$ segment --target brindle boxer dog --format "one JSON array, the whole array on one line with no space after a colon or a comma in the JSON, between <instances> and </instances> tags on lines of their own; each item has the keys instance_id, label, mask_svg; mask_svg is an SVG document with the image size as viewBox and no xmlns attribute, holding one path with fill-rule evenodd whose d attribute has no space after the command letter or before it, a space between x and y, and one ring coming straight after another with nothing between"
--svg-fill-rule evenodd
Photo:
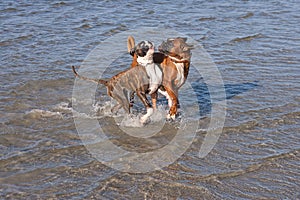
<instances>
[{"instance_id":1,"label":"brindle boxer dog","mask_svg":"<svg viewBox=\"0 0 300 200\"><path fill-rule=\"evenodd\" d=\"M143 41L141 46L143 49L137 48L135 53L142 57L146 57L143 59L145 66L138 65L136 67L128 69L119 73L108 80L96 79L89 78L79 75L76 71L74 66L72 66L73 71L76 76L81 79L90 81L102 84L106 86L108 95L113 98L117 101L117 105L112 108L112 112L117 112L115 111L119 110L122 106L129 115L131 106L128 97L132 92L136 92L138 96L141 100L147 110L147 113L141 117L140 121L143 125L153 113L153 110L151 105L147 99L146 95L149 91L150 80L145 65L146 67L149 63L150 68L152 66L153 60L154 47L152 43L148 41ZM150 94L157 96L157 91Z\"/></svg>"},{"instance_id":2,"label":"brindle boxer dog","mask_svg":"<svg viewBox=\"0 0 300 200\"><path fill-rule=\"evenodd\" d=\"M186 43L187 38L178 37L176 38L170 38L165 41L158 47L159 51L153 54L153 59L155 63L160 65L163 73L162 87L160 87L159 92L166 96L168 100L168 104L170 108L167 118L175 119L177 113L177 109L179 104L178 95L178 91L180 87L184 84L187 78L189 71L191 55L191 50L193 46ZM139 65L138 60L139 55L135 53L134 48L135 41L133 37L129 35L127 44L128 50L133 57L133 60L131 66L133 68ZM157 96L152 96L152 101L154 109L155 108Z\"/></svg>"}]
</instances>

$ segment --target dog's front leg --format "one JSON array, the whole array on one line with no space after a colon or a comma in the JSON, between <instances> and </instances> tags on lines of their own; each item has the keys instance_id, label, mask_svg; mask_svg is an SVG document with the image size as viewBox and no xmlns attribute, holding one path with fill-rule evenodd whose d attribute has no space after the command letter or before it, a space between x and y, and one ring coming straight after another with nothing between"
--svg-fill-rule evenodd
<instances>
[{"instance_id":1,"label":"dog's front leg","mask_svg":"<svg viewBox=\"0 0 300 200\"><path fill-rule=\"evenodd\" d=\"M152 106L155 111L157 108L157 101L158 95L157 91L153 93L149 96L151 96Z\"/></svg>"},{"instance_id":2,"label":"dog's front leg","mask_svg":"<svg viewBox=\"0 0 300 200\"><path fill-rule=\"evenodd\" d=\"M130 107L133 107L134 101L134 96L135 92L131 92L130 95L130 99L129 104L130 102Z\"/></svg>"},{"instance_id":3,"label":"dog's front leg","mask_svg":"<svg viewBox=\"0 0 300 200\"><path fill-rule=\"evenodd\" d=\"M170 107L169 113L167 117L169 119L175 120L177 112L178 102L179 104L178 99L178 91L172 89L168 87L165 87L167 93L169 98L168 101L169 99L169 104L171 103L171 106L169 105Z\"/></svg>"},{"instance_id":4,"label":"dog's front leg","mask_svg":"<svg viewBox=\"0 0 300 200\"><path fill-rule=\"evenodd\" d=\"M146 96L144 92L138 91L137 92L138 97L139 97L146 108L147 109L147 113L141 117L140 121L143 125L153 113L153 109Z\"/></svg>"},{"instance_id":5,"label":"dog's front leg","mask_svg":"<svg viewBox=\"0 0 300 200\"><path fill-rule=\"evenodd\" d=\"M171 108L172 104L172 101L170 97L167 92L167 91L159 89L158 92L166 97L166 100L167 98L169 108Z\"/></svg>"}]
</instances>

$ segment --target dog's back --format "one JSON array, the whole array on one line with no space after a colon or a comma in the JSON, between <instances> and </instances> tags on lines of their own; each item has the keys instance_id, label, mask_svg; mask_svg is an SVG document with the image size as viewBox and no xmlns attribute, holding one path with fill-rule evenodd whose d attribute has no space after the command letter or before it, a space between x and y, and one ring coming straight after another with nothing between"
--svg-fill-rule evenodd
<instances>
[{"instance_id":1,"label":"dog's back","mask_svg":"<svg viewBox=\"0 0 300 200\"><path fill-rule=\"evenodd\" d=\"M107 91L108 95L115 99L125 110L125 111L129 113L130 107L129 94L130 96L131 92L141 91L142 93L146 93L149 87L149 79L146 71L144 67L139 65L135 66L137 67L130 68L126 70L121 72L110 79L107 84Z\"/></svg>"},{"instance_id":2,"label":"dog's back","mask_svg":"<svg viewBox=\"0 0 300 200\"><path fill-rule=\"evenodd\" d=\"M114 91L123 89L127 89L128 91L145 90L149 87L149 79L146 71L144 67L139 65L135 66L137 67L130 68L124 71L123 71L116 75L111 78L108 82L108 87L110 87L113 89L110 91Z\"/></svg>"}]
</instances>

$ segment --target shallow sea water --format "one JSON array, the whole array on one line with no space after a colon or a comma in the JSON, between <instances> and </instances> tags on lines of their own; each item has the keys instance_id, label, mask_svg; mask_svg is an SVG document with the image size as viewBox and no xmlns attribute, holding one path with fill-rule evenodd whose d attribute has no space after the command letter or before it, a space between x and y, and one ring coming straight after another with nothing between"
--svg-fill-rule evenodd
<instances>
[{"instance_id":1,"label":"shallow sea water","mask_svg":"<svg viewBox=\"0 0 300 200\"><path fill-rule=\"evenodd\" d=\"M195 1L173 2L147 1L99 1L70 1L35 2L29 1L7 1L0 3L1 94L0 135L0 191L1 199L299 199L300 173L300 130L300 27L300 7L298 1L239 1ZM137 29L141 27L160 27L174 30L187 35L202 44L215 63L223 78L226 96L226 120L221 136L211 152L204 158L198 158L199 149L206 135L212 109L206 84L203 78L196 75L195 68L191 68L188 80L193 90L182 88L179 96L181 104L189 107L195 105L201 108L196 118L187 117L184 111L176 122L169 122L164 119L166 108L166 100L160 99L160 109L155 119L147 125L148 129L158 133L145 139L135 138L139 133L139 127L130 127L122 126L122 130L129 131L134 135L120 134L118 125L122 125L124 114L113 116L109 111L110 100L102 86L98 87L96 101L90 113L80 113L72 108L72 95L74 79L71 69L72 65L79 66L91 51L104 40L124 31ZM181 120L200 123L192 144L174 163L161 169L146 173L136 173L122 172L109 167L95 159L83 144L74 123L74 118L95 119L102 123L103 129L110 133L109 138L114 144L131 151L146 152L161 148L170 142L174 136L174 130L179 130L184 127L178 125ZM124 48L124 53L116 63L105 75L109 77L128 67L131 59ZM135 117L144 109L136 99L137 104L134 108ZM123 126L134 123L125 119ZM192 94L196 95L196 100L189 100ZM122 45L126 46L126 41L121 41ZM164 126L160 131L155 129Z\"/></svg>"}]
</instances>

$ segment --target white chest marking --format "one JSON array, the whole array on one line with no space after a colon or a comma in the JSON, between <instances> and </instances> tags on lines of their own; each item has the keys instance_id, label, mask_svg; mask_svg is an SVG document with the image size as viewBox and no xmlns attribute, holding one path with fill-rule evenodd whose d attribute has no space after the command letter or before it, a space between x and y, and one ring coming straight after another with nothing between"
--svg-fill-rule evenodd
<instances>
[{"instance_id":1,"label":"white chest marking","mask_svg":"<svg viewBox=\"0 0 300 200\"><path fill-rule=\"evenodd\" d=\"M146 56L137 58L137 62L141 65L144 66L149 77L150 81L149 90L149 94L151 94L156 91L161 84L162 82L162 72L160 68L153 62L153 56L152 58L153 53L151 54L152 53L148 51Z\"/></svg>"},{"instance_id":2,"label":"white chest marking","mask_svg":"<svg viewBox=\"0 0 300 200\"><path fill-rule=\"evenodd\" d=\"M156 64L152 63L153 64L148 64L145 66L146 70L147 73L150 79L149 94L151 94L157 90L159 86L162 82L162 72L158 66Z\"/></svg>"},{"instance_id":3,"label":"white chest marking","mask_svg":"<svg viewBox=\"0 0 300 200\"><path fill-rule=\"evenodd\" d=\"M178 72L177 75L176 80L175 80L177 83L177 87L179 87L183 85L184 81L184 63L174 63L176 67Z\"/></svg>"},{"instance_id":4,"label":"white chest marking","mask_svg":"<svg viewBox=\"0 0 300 200\"><path fill-rule=\"evenodd\" d=\"M137 58L137 62L141 65L145 67L146 65L153 62L153 57L152 59L145 56L146 57L139 57Z\"/></svg>"},{"instance_id":5,"label":"white chest marking","mask_svg":"<svg viewBox=\"0 0 300 200\"><path fill-rule=\"evenodd\" d=\"M147 64L145 68L146 68L147 73L150 78L151 83L156 84L161 84L162 80L162 72L158 66L156 64L152 63L153 64Z\"/></svg>"}]
</instances>

